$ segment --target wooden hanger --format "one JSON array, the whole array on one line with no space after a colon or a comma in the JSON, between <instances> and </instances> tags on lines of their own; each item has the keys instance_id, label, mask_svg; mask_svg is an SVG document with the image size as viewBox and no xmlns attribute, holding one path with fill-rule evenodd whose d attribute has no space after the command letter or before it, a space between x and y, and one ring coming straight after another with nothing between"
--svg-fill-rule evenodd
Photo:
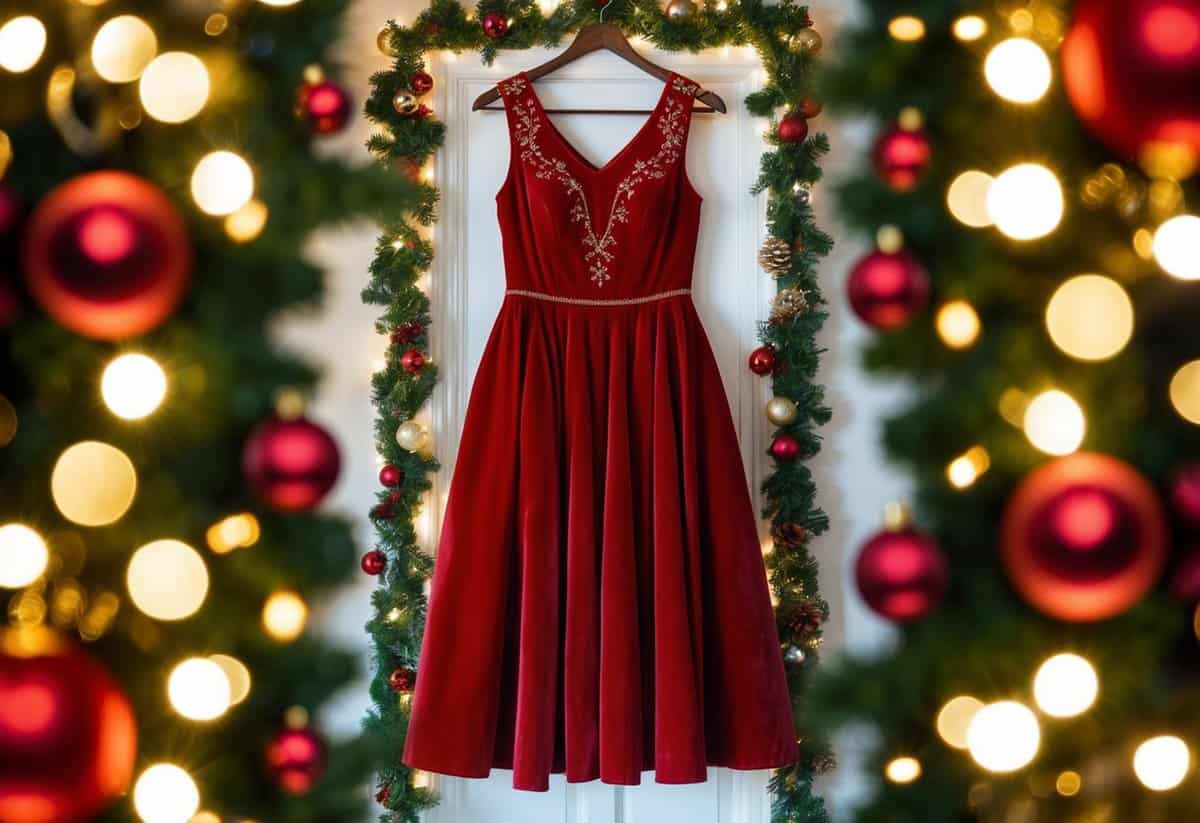
<instances>
[{"instance_id":1,"label":"wooden hanger","mask_svg":"<svg viewBox=\"0 0 1200 823\"><path fill-rule=\"evenodd\" d=\"M633 47L618 26L603 22L603 12L607 7L607 3L600 13L601 22L583 27L567 49L550 60L525 72L530 81L534 81L590 53L601 50L612 52L638 68L664 82L671 76L671 71L648 60ZM727 109L723 99L713 92L704 90L696 98L708 104L709 108L698 107L693 109L694 113L726 113ZM547 113L575 114L651 114L652 110L604 109L546 109ZM503 107L490 105L501 97L498 88L493 87L479 96L473 103L472 110L502 111Z\"/></svg>"}]
</instances>

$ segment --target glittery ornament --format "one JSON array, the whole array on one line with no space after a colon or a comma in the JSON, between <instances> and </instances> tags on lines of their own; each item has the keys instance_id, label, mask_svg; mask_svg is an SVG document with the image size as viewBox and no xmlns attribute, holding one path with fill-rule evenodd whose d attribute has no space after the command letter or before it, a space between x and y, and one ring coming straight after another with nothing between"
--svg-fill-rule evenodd
<instances>
[{"instance_id":1,"label":"glittery ornament","mask_svg":"<svg viewBox=\"0 0 1200 823\"><path fill-rule=\"evenodd\" d=\"M773 299L769 319L771 323L777 325L792 322L808 309L807 296L803 290L796 288L787 288L779 291Z\"/></svg>"},{"instance_id":2,"label":"glittery ornament","mask_svg":"<svg viewBox=\"0 0 1200 823\"><path fill-rule=\"evenodd\" d=\"M416 114L420 104L416 95L406 89L402 89L395 94L392 101L395 111L404 116L410 116Z\"/></svg>"},{"instance_id":3,"label":"glittery ornament","mask_svg":"<svg viewBox=\"0 0 1200 823\"><path fill-rule=\"evenodd\" d=\"M793 251L792 246L780 237L770 236L763 243L759 250L758 259L759 264L762 270L774 278L778 278L787 274L791 267Z\"/></svg>"}]
</instances>

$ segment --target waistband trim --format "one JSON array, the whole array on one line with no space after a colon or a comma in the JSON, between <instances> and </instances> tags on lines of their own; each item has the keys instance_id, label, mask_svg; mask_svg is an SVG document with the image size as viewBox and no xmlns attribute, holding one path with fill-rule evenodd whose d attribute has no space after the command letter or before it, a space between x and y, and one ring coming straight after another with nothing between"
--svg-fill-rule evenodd
<instances>
[{"instance_id":1,"label":"waistband trim","mask_svg":"<svg viewBox=\"0 0 1200 823\"><path fill-rule=\"evenodd\" d=\"M688 288L684 288L652 294L640 297L604 299L578 298L573 298L535 291L518 289L506 289L506 295L522 296L551 302L575 305L592 306L636 305L678 296L690 295L692 290Z\"/></svg>"}]
</instances>

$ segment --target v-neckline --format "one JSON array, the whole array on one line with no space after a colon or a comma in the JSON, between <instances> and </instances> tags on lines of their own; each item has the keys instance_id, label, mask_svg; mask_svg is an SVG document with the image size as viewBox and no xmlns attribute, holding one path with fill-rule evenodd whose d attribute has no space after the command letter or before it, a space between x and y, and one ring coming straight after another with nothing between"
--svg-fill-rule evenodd
<instances>
[{"instance_id":1,"label":"v-neckline","mask_svg":"<svg viewBox=\"0 0 1200 823\"><path fill-rule=\"evenodd\" d=\"M535 88L534 83L523 71L518 74L528 85L530 95L543 119L558 141L588 173L594 176L601 176L630 151L657 118L664 103L667 98L676 74L670 71L657 102L648 117L621 149L602 165L597 166L585 157L566 137L550 118Z\"/></svg>"}]
</instances>

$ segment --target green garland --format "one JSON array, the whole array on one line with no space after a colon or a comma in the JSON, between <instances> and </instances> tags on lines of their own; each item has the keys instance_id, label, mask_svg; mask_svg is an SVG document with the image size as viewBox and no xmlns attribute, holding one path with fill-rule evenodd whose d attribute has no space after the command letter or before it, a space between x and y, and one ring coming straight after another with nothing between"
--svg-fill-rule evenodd
<instances>
[{"instance_id":1,"label":"green garland","mask_svg":"<svg viewBox=\"0 0 1200 823\"><path fill-rule=\"evenodd\" d=\"M388 559L381 586L373 595L375 615L367 627L373 641L375 675L370 689L375 705L364 724L381 763L378 795L385 823L417 823L419 811L437 800L400 761L409 712L409 696L395 692L388 677L396 668L416 670L426 607L424 585L432 570L432 559L419 548L412 520L439 464L431 457L399 447L396 430L427 402L437 379L432 364L411 373L400 364L400 355L411 347L427 352L431 305L416 281L432 262L434 248L417 230L435 223L439 191L412 174L442 146L446 126L426 112L404 116L392 107L395 94L408 90L413 75L425 70L425 53L435 50L478 51L489 64L499 51L553 46L599 17L599 7L591 0L568 0L547 14L532 0L483 0L472 12L454 0L435 0L409 27L390 23L381 35L381 47L395 59L390 70L376 75L365 113L383 129L367 145L383 165L409 174L413 196L391 221L379 243L363 301L384 307L377 324L381 333L394 334L387 365L373 376L377 445L387 462L401 469L406 479L396 491L380 490L376 516L378 547ZM827 529L827 518L815 503L816 490L808 466L799 461L779 462L762 487L776 545L767 560L778 609L781 642L789 660L788 674L802 755L799 765L778 771L771 782L776 823L823 823L827 818L822 800L813 793L813 776L828 769L832 760L825 741L811 734L804 696L814 669L828 607L817 591L817 564L809 549L811 537ZM830 418L821 387L814 382L821 352L814 339L826 316L816 276L817 263L831 250L831 239L815 225L808 190L822 175L817 161L829 150L824 134L796 143L781 143L773 122L754 193L768 192L768 232L798 250L778 286L803 290L809 309L761 325L760 340L774 349L780 368L774 379L774 394L793 399L800 410L795 421L781 430L799 440L804 457L815 455L821 442L816 429ZM758 0L707 1L690 16L670 19L653 0L613 0L604 17L663 49L679 51L746 45L755 46L767 72L767 86L747 97L744 104L753 116L772 117L780 107L796 103L809 94L819 43L805 8L787 2L769 6ZM494 40L485 35L479 22L489 12L501 13L511 22L506 34Z\"/></svg>"}]
</instances>

